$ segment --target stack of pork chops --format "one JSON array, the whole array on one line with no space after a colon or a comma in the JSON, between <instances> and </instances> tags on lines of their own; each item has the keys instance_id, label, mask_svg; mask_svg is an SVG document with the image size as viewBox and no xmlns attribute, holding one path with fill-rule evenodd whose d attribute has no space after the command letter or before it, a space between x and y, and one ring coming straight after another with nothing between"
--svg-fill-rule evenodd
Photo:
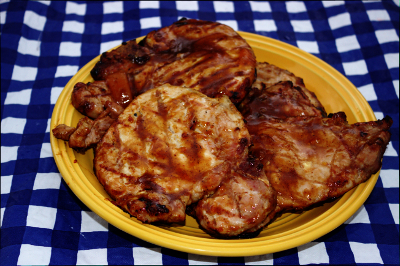
<instances>
[{"instance_id":1,"label":"stack of pork chops","mask_svg":"<svg viewBox=\"0 0 400 266\"><path fill-rule=\"evenodd\" d=\"M72 93L72 105L85 116L75 128L61 124L53 129L54 136L69 142L70 147L81 153L93 148L95 152L94 166L96 176L117 205L144 223L166 222L183 222L187 214L195 217L202 229L214 236L222 238L243 237L255 237L278 213L309 208L320 202L340 196L366 180L380 169L382 156L390 139L391 118L349 125L343 112L328 115L314 93L306 88L302 79L287 71L265 62L257 62L252 49L242 37L228 26L214 22L181 19L170 26L149 33L142 41L130 40L113 51L104 53L91 72L94 82L76 84Z\"/></svg>"}]
</instances>

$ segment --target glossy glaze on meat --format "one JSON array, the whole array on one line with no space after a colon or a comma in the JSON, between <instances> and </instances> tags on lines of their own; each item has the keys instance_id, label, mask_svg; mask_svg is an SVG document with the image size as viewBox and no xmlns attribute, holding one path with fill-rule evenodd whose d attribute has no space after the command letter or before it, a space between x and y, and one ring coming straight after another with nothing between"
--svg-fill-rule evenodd
<instances>
[{"instance_id":1,"label":"glossy glaze on meat","mask_svg":"<svg viewBox=\"0 0 400 266\"><path fill-rule=\"evenodd\" d=\"M257 83L262 86L253 89L249 96L239 108L247 122L247 127L252 137L253 146L249 149L253 156L260 158L264 166L265 173L272 186L277 192L277 210L299 210L310 207L319 202L338 197L366 180L380 169L382 156L390 139L390 128L392 121L389 116L382 120L349 125L346 120L346 116L342 111L325 118L318 102L314 105L316 98L312 101L304 92L303 88L294 86L292 82L282 81L272 86L268 85L269 74L262 75L269 72L262 69L264 65L269 69L269 64L259 65Z\"/></svg>"},{"instance_id":2,"label":"glossy glaze on meat","mask_svg":"<svg viewBox=\"0 0 400 266\"><path fill-rule=\"evenodd\" d=\"M183 19L159 30L150 32L138 45L135 40L124 43L121 47L103 54L91 73L95 80L106 80L113 92L115 86L109 80L112 75L117 82L126 86L117 86L120 90L124 87L125 94L131 93L133 97L160 85L168 83L172 85L188 87L198 90L210 97L214 97L221 94L225 94L235 103L240 102L255 79L256 60L252 49L242 37L228 26L218 23L191 19L187 20Z\"/></svg>"},{"instance_id":3,"label":"glossy glaze on meat","mask_svg":"<svg viewBox=\"0 0 400 266\"><path fill-rule=\"evenodd\" d=\"M228 177L232 169L236 168L247 159L250 136L243 122L243 118L232 103L226 96L210 98L195 90L168 85L163 85L140 95L129 105L110 128L96 148L94 165L97 177L109 195L115 200L116 204L143 222L184 222L186 206L193 203L214 192L224 179Z\"/></svg>"}]
</instances>

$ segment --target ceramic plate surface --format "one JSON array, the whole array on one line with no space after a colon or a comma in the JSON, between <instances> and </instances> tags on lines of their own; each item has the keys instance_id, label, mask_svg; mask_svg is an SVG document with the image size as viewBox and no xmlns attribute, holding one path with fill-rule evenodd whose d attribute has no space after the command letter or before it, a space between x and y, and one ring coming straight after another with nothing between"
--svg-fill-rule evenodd
<instances>
[{"instance_id":1,"label":"ceramic plate surface","mask_svg":"<svg viewBox=\"0 0 400 266\"><path fill-rule=\"evenodd\" d=\"M53 154L60 173L69 187L85 205L109 223L134 236L157 245L184 252L204 255L219 256L245 256L258 255L282 251L302 245L323 236L342 224L356 212L369 196L378 178L379 173L372 176L369 180L350 191L337 200L298 214L285 214L281 216L263 230L258 237L251 239L222 240L213 238L199 229L196 221L192 217L187 217L185 224L178 224L170 226L156 226L142 223L121 210L110 202L110 198L96 178L93 172L93 152L89 151L84 155L77 153L68 147L68 143L57 139L50 133ZM350 81L333 68L318 58L295 47L273 39L249 33L239 32L241 36L245 38L254 51L258 62L267 62L288 70L297 76L302 77L307 88L315 93L325 107L327 113L342 111L346 113L349 123L362 122L376 120L373 112L368 103ZM71 104L71 95L74 85L78 82L86 83L92 80L90 72L100 57L99 55L82 68L68 83L60 95L54 109L51 121L51 130L59 124L64 124L75 127L82 116Z\"/></svg>"}]
</instances>

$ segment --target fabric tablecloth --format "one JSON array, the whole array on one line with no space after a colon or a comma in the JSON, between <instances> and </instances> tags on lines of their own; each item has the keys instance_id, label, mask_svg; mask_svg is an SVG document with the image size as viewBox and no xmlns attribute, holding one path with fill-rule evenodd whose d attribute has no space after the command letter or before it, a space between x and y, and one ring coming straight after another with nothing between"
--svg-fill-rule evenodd
<instances>
[{"instance_id":1,"label":"fabric tablecloth","mask_svg":"<svg viewBox=\"0 0 400 266\"><path fill-rule=\"evenodd\" d=\"M399 264L399 6L398 1L293 1L288 2L208 1L189 2L185 1L86 2L42 1L2 1L0 2L1 36L1 265L98 264L216 265L241 264L251 265L336 264ZM171 24L183 17L222 22L237 30L264 35L298 47L325 61L349 79L367 100L379 120L386 115L393 117L392 138L385 153L379 179L372 193L363 206L345 223L326 235L302 246L285 251L257 256L231 258L187 254L151 244L125 233L102 219L89 209L76 197L63 180L54 161L50 144L50 122L53 109L60 93L71 77L82 67L99 54L125 41L145 35L151 31Z\"/></svg>"}]
</instances>

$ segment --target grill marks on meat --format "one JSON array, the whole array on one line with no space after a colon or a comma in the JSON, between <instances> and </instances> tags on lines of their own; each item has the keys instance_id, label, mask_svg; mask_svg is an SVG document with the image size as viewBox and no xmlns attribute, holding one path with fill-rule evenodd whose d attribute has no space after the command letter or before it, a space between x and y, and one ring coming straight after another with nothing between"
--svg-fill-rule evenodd
<instances>
[{"instance_id":1,"label":"grill marks on meat","mask_svg":"<svg viewBox=\"0 0 400 266\"><path fill-rule=\"evenodd\" d=\"M189 20L179 21L159 30L150 32L139 45L133 40L112 51L103 54L91 73L95 80L105 80L116 73L125 73L129 82L129 87L126 91L132 90L132 96L138 95L152 88L168 83L172 85L188 87L198 90L210 97L214 97L220 94L225 94L235 103L240 102L255 79L255 72L256 62L254 54L247 42L228 26L218 23L191 19Z\"/></svg>"},{"instance_id":2,"label":"grill marks on meat","mask_svg":"<svg viewBox=\"0 0 400 266\"><path fill-rule=\"evenodd\" d=\"M236 168L246 159L250 137L239 112L226 96L211 99L195 90L167 85L163 85L138 96L124 111L110 128L97 147L94 164L97 177L109 195L115 200L116 204L143 222L184 222L186 206L191 204L214 192L231 170Z\"/></svg>"},{"instance_id":3,"label":"grill marks on meat","mask_svg":"<svg viewBox=\"0 0 400 266\"><path fill-rule=\"evenodd\" d=\"M262 164L257 160L253 158L248 158L248 160L242 163L239 168L229 174L229 177L225 179L213 194L200 200L194 208L193 216L195 216L201 228L213 235L226 238L237 237L242 237L251 233L252 235L265 226L274 216L274 211L276 207L276 194L274 190L271 186L262 168Z\"/></svg>"},{"instance_id":4,"label":"grill marks on meat","mask_svg":"<svg viewBox=\"0 0 400 266\"><path fill-rule=\"evenodd\" d=\"M389 129L392 123L391 118L387 117L382 120L349 125L346 120L346 115L342 112L325 116L317 99L311 100L305 96L303 87L294 87L292 82L281 82L268 88L268 75L271 65L259 63L257 83L259 88L253 88L253 92L249 94L249 98L243 101L247 103L239 107L246 121L254 145L250 150L250 154L261 159L266 174L272 186L277 192L277 211L288 210L301 210L328 199L338 197L366 180L380 169L382 156L390 139Z\"/></svg>"}]
</instances>

